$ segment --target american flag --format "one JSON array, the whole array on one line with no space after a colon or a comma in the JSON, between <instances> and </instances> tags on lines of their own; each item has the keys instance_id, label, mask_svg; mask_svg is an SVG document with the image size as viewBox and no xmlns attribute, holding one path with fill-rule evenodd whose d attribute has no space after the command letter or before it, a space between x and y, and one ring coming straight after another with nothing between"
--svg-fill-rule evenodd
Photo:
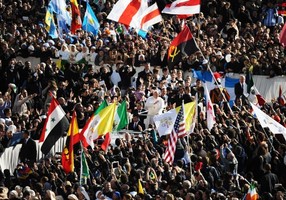
<instances>
[{"instance_id":1,"label":"american flag","mask_svg":"<svg viewBox=\"0 0 286 200\"><path fill-rule=\"evenodd\" d=\"M173 164L175 151L176 151L176 145L178 137L178 135L185 134L185 123L184 112L184 108L183 103L177 116L173 129L171 133L168 141L168 145L164 155L164 161L170 164Z\"/></svg>"}]
</instances>

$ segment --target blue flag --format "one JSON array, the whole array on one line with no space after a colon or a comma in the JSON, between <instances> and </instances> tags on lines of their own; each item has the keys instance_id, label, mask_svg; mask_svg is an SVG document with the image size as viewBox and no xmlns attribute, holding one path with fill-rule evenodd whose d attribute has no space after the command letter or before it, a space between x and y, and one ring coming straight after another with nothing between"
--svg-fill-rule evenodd
<instances>
[{"instance_id":1,"label":"blue flag","mask_svg":"<svg viewBox=\"0 0 286 200\"><path fill-rule=\"evenodd\" d=\"M92 35L96 35L98 34L99 26L100 26L98 20L95 15L90 5L89 4L88 2L86 5L86 10L82 26L82 29L88 32L90 32L94 34Z\"/></svg>"}]
</instances>

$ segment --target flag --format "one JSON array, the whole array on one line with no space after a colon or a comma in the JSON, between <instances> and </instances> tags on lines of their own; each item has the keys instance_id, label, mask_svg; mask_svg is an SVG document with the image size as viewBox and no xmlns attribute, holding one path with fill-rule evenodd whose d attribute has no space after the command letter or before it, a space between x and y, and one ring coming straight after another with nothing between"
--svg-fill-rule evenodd
<instances>
[{"instance_id":1,"label":"flag","mask_svg":"<svg viewBox=\"0 0 286 200\"><path fill-rule=\"evenodd\" d=\"M82 25L81 16L79 6L77 2L77 0L70 0L72 10L72 14L71 29L71 33L74 34L76 33L76 30L81 29Z\"/></svg>"},{"instance_id":2,"label":"flag","mask_svg":"<svg viewBox=\"0 0 286 200\"><path fill-rule=\"evenodd\" d=\"M86 6L86 10L82 26L82 29L88 32L94 33L92 34L97 36L98 32L100 25L97 18L92 9L89 3L87 2Z\"/></svg>"},{"instance_id":3,"label":"flag","mask_svg":"<svg viewBox=\"0 0 286 200\"><path fill-rule=\"evenodd\" d=\"M68 120L64 111L57 101L53 96L51 102L49 109L48 110L48 111L44 126L42 130L41 136L39 140L40 143L44 142L43 143L41 149L42 153L44 154L48 154L51 149L56 142L65 132L68 128L69 124Z\"/></svg>"},{"instance_id":4,"label":"flag","mask_svg":"<svg viewBox=\"0 0 286 200\"><path fill-rule=\"evenodd\" d=\"M286 23L285 23L279 35L279 40L283 47L284 46L285 48L286 44Z\"/></svg>"},{"instance_id":5,"label":"flag","mask_svg":"<svg viewBox=\"0 0 286 200\"><path fill-rule=\"evenodd\" d=\"M170 134L173 129L174 124L176 120L177 114L176 109L171 109L169 111L159 115L155 115L153 119L156 126L158 132L160 136L166 135Z\"/></svg>"},{"instance_id":6,"label":"flag","mask_svg":"<svg viewBox=\"0 0 286 200\"><path fill-rule=\"evenodd\" d=\"M124 100L117 108L117 109L114 119L114 127L116 128L113 128L117 131L124 129L128 124L128 120L127 109L126 101Z\"/></svg>"},{"instance_id":7,"label":"flag","mask_svg":"<svg viewBox=\"0 0 286 200\"><path fill-rule=\"evenodd\" d=\"M261 110L258 107L251 103L252 108L256 116L260 123L263 128L269 128L272 133L277 134L282 134L285 140L286 140L286 128L279 123L271 117L269 116Z\"/></svg>"},{"instance_id":8,"label":"flag","mask_svg":"<svg viewBox=\"0 0 286 200\"><path fill-rule=\"evenodd\" d=\"M286 14L286 3L279 3L277 4L278 10L278 15L284 16L285 18Z\"/></svg>"},{"instance_id":9,"label":"flag","mask_svg":"<svg viewBox=\"0 0 286 200\"><path fill-rule=\"evenodd\" d=\"M279 3L277 4L278 8L278 15L280 15L284 17L286 16L286 3Z\"/></svg>"},{"instance_id":10,"label":"flag","mask_svg":"<svg viewBox=\"0 0 286 200\"><path fill-rule=\"evenodd\" d=\"M173 129L177 116L181 108L181 106L180 106L173 109L172 109L167 112L157 115L155 115L153 119L156 126L158 132L160 136L166 135L170 134ZM185 127L186 131L183 135L181 134L178 135L178 137L182 137L186 135L184 134L191 131L191 126L193 122L193 118L195 114L196 107L196 103L194 102L189 102L191 103L184 104L184 112L186 117L185 120Z\"/></svg>"},{"instance_id":11,"label":"flag","mask_svg":"<svg viewBox=\"0 0 286 200\"><path fill-rule=\"evenodd\" d=\"M282 87L280 84L279 89L279 95L277 99L278 103L283 106L285 103L282 93Z\"/></svg>"},{"instance_id":12,"label":"flag","mask_svg":"<svg viewBox=\"0 0 286 200\"><path fill-rule=\"evenodd\" d=\"M155 24L156 24L162 21L163 20L157 5L157 3L154 3L145 10L144 11L142 17L141 21L140 19L140 24L139 28L143 30L144 31L148 31L148 28Z\"/></svg>"},{"instance_id":13,"label":"flag","mask_svg":"<svg viewBox=\"0 0 286 200\"><path fill-rule=\"evenodd\" d=\"M246 193L245 200L255 200L259 199L259 197L258 193L257 193L254 185L252 184L251 184L247 194Z\"/></svg>"},{"instance_id":14,"label":"flag","mask_svg":"<svg viewBox=\"0 0 286 200\"><path fill-rule=\"evenodd\" d=\"M64 19L63 15L57 15L57 22L58 28L58 32L61 38L63 35L63 34L67 34L69 33L69 29L68 27L70 22L68 22Z\"/></svg>"},{"instance_id":15,"label":"flag","mask_svg":"<svg viewBox=\"0 0 286 200\"><path fill-rule=\"evenodd\" d=\"M208 71L192 70L194 78L196 78L202 81L203 82L212 82L213 78L211 73L212 72Z\"/></svg>"},{"instance_id":16,"label":"flag","mask_svg":"<svg viewBox=\"0 0 286 200\"><path fill-rule=\"evenodd\" d=\"M111 141L110 133L107 133L104 137L104 141L101 146L101 149L104 151L106 151Z\"/></svg>"},{"instance_id":17,"label":"flag","mask_svg":"<svg viewBox=\"0 0 286 200\"><path fill-rule=\"evenodd\" d=\"M107 17L109 19L126 25L137 29L141 29L144 31L148 31L148 27L149 27L163 20L162 19L157 4L153 4L152 6L148 7L148 3L147 0L119 0L113 7L111 11Z\"/></svg>"},{"instance_id":18,"label":"flag","mask_svg":"<svg viewBox=\"0 0 286 200\"><path fill-rule=\"evenodd\" d=\"M51 7L48 7L47 11L46 12L45 18L46 28L47 33L48 31L49 36L51 36L53 38L58 38L57 28L56 27L53 14Z\"/></svg>"},{"instance_id":19,"label":"flag","mask_svg":"<svg viewBox=\"0 0 286 200\"><path fill-rule=\"evenodd\" d=\"M174 156L176 149L176 145L179 133L180 134L184 134L185 130L185 122L184 111L184 107L183 104L178 114L172 131L169 137L168 144L168 145L165 152L164 157L165 162L172 164L174 160Z\"/></svg>"},{"instance_id":20,"label":"flag","mask_svg":"<svg viewBox=\"0 0 286 200\"><path fill-rule=\"evenodd\" d=\"M60 15L61 19L62 20L63 20L65 24L69 25L70 27L71 23L71 17L68 11L67 12L67 8L66 1L58 0L51 0L48 5L48 7L50 7L52 12L57 14L57 19L58 19ZM59 24L58 25L59 27Z\"/></svg>"},{"instance_id":21,"label":"flag","mask_svg":"<svg viewBox=\"0 0 286 200\"><path fill-rule=\"evenodd\" d=\"M67 174L74 171L74 156L73 147L75 143L74 142L74 135L78 135L79 131L78 124L76 116L76 112L74 110L72 117L67 135L66 144L63 150L62 155L62 163L63 169L65 172Z\"/></svg>"},{"instance_id":22,"label":"flag","mask_svg":"<svg viewBox=\"0 0 286 200\"><path fill-rule=\"evenodd\" d=\"M210 98L209 91L206 84L204 84L204 89L206 100L207 117L207 126L209 130L211 130L216 122L215 117L215 115L213 105Z\"/></svg>"},{"instance_id":23,"label":"flag","mask_svg":"<svg viewBox=\"0 0 286 200\"><path fill-rule=\"evenodd\" d=\"M162 11L162 13L177 15L189 15L196 14L200 13L200 0L177 0L170 4L167 4L165 8Z\"/></svg>"},{"instance_id":24,"label":"flag","mask_svg":"<svg viewBox=\"0 0 286 200\"><path fill-rule=\"evenodd\" d=\"M140 179L138 179L138 194L144 194L144 192Z\"/></svg>"},{"instance_id":25,"label":"flag","mask_svg":"<svg viewBox=\"0 0 286 200\"><path fill-rule=\"evenodd\" d=\"M82 185L87 184L87 180L89 176L89 169L88 164L86 159L85 154L82 148L81 153L81 161L80 176L80 185Z\"/></svg>"},{"instance_id":26,"label":"flag","mask_svg":"<svg viewBox=\"0 0 286 200\"><path fill-rule=\"evenodd\" d=\"M194 53L199 50L199 49L187 25L184 28L171 43L168 52L168 66L172 68L180 62L181 62L183 57L188 56Z\"/></svg>"},{"instance_id":27,"label":"flag","mask_svg":"<svg viewBox=\"0 0 286 200\"><path fill-rule=\"evenodd\" d=\"M97 115L96 113L92 116L91 116L87 123L85 125L81 132L81 133L85 138L87 143L89 144L93 149L94 145L93 141L99 137L111 132L113 127L114 116L115 114L116 109L116 105L117 104L113 103L99 111Z\"/></svg>"}]
</instances>

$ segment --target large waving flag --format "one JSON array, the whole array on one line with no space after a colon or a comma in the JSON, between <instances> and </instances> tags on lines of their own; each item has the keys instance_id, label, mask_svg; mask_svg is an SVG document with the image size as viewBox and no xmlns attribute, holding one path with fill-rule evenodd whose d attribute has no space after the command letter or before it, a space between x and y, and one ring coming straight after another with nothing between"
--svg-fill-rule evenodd
<instances>
[{"instance_id":1,"label":"large waving flag","mask_svg":"<svg viewBox=\"0 0 286 200\"><path fill-rule=\"evenodd\" d=\"M114 125L113 129L117 131L124 129L128 124L128 120L127 109L126 101L124 101L118 106L117 107L114 118ZM104 141L101 146L102 150L106 151L111 141L111 137L110 133L107 133L104 137Z\"/></svg>"},{"instance_id":2,"label":"large waving flag","mask_svg":"<svg viewBox=\"0 0 286 200\"><path fill-rule=\"evenodd\" d=\"M215 117L214 109L213 106L212 102L210 98L209 91L206 84L204 84L204 90L206 98L206 102L207 118L207 126L209 130L211 130L216 122Z\"/></svg>"},{"instance_id":3,"label":"large waving flag","mask_svg":"<svg viewBox=\"0 0 286 200\"><path fill-rule=\"evenodd\" d=\"M111 11L107 17L109 19L126 25L132 27L136 29L141 29L144 31L148 31L148 27L149 27L163 20L162 19L157 4L153 4L152 6L148 7L148 3L147 0L119 0L113 7Z\"/></svg>"},{"instance_id":4,"label":"large waving flag","mask_svg":"<svg viewBox=\"0 0 286 200\"><path fill-rule=\"evenodd\" d=\"M74 142L74 135L79 134L79 131L78 124L76 116L76 112L74 110L71 121L67 135L66 144L63 150L62 155L62 163L63 169L65 172L67 174L74 171L74 156L73 147L75 143Z\"/></svg>"},{"instance_id":5,"label":"large waving flag","mask_svg":"<svg viewBox=\"0 0 286 200\"><path fill-rule=\"evenodd\" d=\"M185 26L184 28L171 43L168 52L168 66L172 68L180 62L182 61L182 58L190 55L198 51L199 49L196 43L188 26Z\"/></svg>"},{"instance_id":6,"label":"large waving flag","mask_svg":"<svg viewBox=\"0 0 286 200\"><path fill-rule=\"evenodd\" d=\"M50 106L48 110L47 118L46 118L44 126L42 130L41 136L39 140L40 143L43 142L41 149L42 153L46 155L47 154L48 154L51 149L54 145L57 140L63 135L68 128L69 124L68 120L64 111L57 101L53 96L52 99Z\"/></svg>"},{"instance_id":7,"label":"large waving flag","mask_svg":"<svg viewBox=\"0 0 286 200\"><path fill-rule=\"evenodd\" d=\"M100 25L97 18L96 17L89 3L87 2L86 6L86 10L82 26L82 29L88 32L94 33L92 34L97 36L98 32Z\"/></svg>"},{"instance_id":8,"label":"large waving flag","mask_svg":"<svg viewBox=\"0 0 286 200\"><path fill-rule=\"evenodd\" d=\"M71 5L72 9L72 14L71 29L71 33L74 34L76 33L76 31L82 28L82 24L80 11L79 6L77 0L70 0Z\"/></svg>"},{"instance_id":9,"label":"large waving flag","mask_svg":"<svg viewBox=\"0 0 286 200\"><path fill-rule=\"evenodd\" d=\"M256 116L260 123L263 128L269 128L272 133L277 134L282 134L285 140L286 140L286 128L279 123L271 117L269 116L261 110L258 107L251 103L252 108Z\"/></svg>"},{"instance_id":10,"label":"large waving flag","mask_svg":"<svg viewBox=\"0 0 286 200\"><path fill-rule=\"evenodd\" d=\"M51 0L48 5L53 13L56 13L56 15L58 22L58 26L59 28L65 26L66 28L67 24L69 27L71 24L71 17L67 9L66 1L58 0ZM60 20L60 24L59 22Z\"/></svg>"},{"instance_id":11,"label":"large waving flag","mask_svg":"<svg viewBox=\"0 0 286 200\"><path fill-rule=\"evenodd\" d=\"M164 161L172 165L174 160L176 148L177 138L178 140L178 135L181 134L183 135L185 132L185 122L184 107L182 103L182 106L178 114L174 125L168 141L168 145L164 154Z\"/></svg>"},{"instance_id":12,"label":"large waving flag","mask_svg":"<svg viewBox=\"0 0 286 200\"><path fill-rule=\"evenodd\" d=\"M98 112L100 113L92 115L84 127L81 132L81 134L83 134L86 139L87 142L93 149L94 145L93 141L99 137L111 132L113 127L114 116L116 111L116 103L113 103L108 106L102 109L102 110Z\"/></svg>"},{"instance_id":13,"label":"large waving flag","mask_svg":"<svg viewBox=\"0 0 286 200\"><path fill-rule=\"evenodd\" d=\"M189 15L196 14L200 13L200 0L176 0L171 4L167 4L165 8L162 11L162 13L177 15Z\"/></svg>"}]
</instances>

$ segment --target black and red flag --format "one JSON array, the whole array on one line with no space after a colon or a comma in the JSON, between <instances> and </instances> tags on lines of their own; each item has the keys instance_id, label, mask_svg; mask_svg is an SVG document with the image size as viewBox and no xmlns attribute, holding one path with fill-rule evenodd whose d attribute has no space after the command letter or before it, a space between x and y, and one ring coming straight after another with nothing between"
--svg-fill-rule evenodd
<instances>
[{"instance_id":1,"label":"black and red flag","mask_svg":"<svg viewBox=\"0 0 286 200\"><path fill-rule=\"evenodd\" d=\"M169 49L168 50L168 65L171 69L180 62L183 60L181 59L192 54L198 51L199 51L199 49L196 43L188 26L185 26L184 28L174 39L170 45Z\"/></svg>"}]
</instances>

